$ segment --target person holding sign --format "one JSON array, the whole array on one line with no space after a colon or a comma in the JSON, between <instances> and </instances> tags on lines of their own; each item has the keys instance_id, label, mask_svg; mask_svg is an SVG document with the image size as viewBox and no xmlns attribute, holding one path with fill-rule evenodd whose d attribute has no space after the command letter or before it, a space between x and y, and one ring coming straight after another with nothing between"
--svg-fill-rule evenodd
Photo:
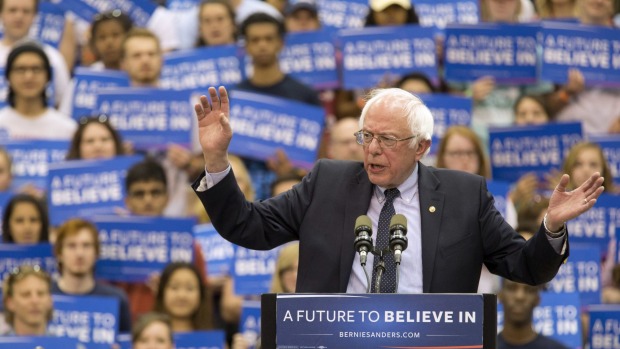
<instances>
[{"instance_id":1,"label":"person holding sign","mask_svg":"<svg viewBox=\"0 0 620 349\"><path fill-rule=\"evenodd\" d=\"M11 327L9 331L3 335L12 336L38 336L49 335L47 331L47 326L52 317L53 305L51 294L51 279L49 275L38 266L34 266L22 265L11 272L9 276L5 279L3 287L3 302L5 310L4 314L6 323Z\"/></svg>"},{"instance_id":2,"label":"person holding sign","mask_svg":"<svg viewBox=\"0 0 620 349\"><path fill-rule=\"evenodd\" d=\"M41 201L32 195L24 194L17 194L11 198L5 207L2 217L2 243L30 244L45 243L49 241L49 219L47 211Z\"/></svg>"},{"instance_id":3,"label":"person holding sign","mask_svg":"<svg viewBox=\"0 0 620 349\"><path fill-rule=\"evenodd\" d=\"M359 130L355 135L364 152L364 163L320 160L301 183L285 194L259 202L248 203L238 189L227 159L232 132L229 122L230 103L225 87L210 87L208 92L210 97L202 96L195 108L199 125L198 131L207 170L193 185L218 232L228 240L245 247L255 249L270 249L293 240L300 240L300 255L296 292L339 292L364 293L368 285L353 246L355 222L358 216L367 214L375 228L384 205L404 214L409 226L409 247L402 254L403 267L399 287L391 283L391 292L410 293L432 292L443 293L476 292L483 262L492 273L527 284L541 284L553 278L568 255L568 244L565 223L592 208L603 191L603 178L596 172L584 184L572 191L565 190L570 176L564 175L552 195L545 219L534 238L527 242L507 223L495 208L483 177L457 171L437 169L423 165L420 161L429 150L434 122L430 111L417 97L403 90L391 88L375 90L362 111Z\"/></svg>"},{"instance_id":4,"label":"person holding sign","mask_svg":"<svg viewBox=\"0 0 620 349\"><path fill-rule=\"evenodd\" d=\"M132 328L132 349L150 349L154 348L161 349L174 349L174 341L171 322L169 316L154 312L143 315Z\"/></svg>"},{"instance_id":5,"label":"person holding sign","mask_svg":"<svg viewBox=\"0 0 620 349\"><path fill-rule=\"evenodd\" d=\"M519 283L504 279L501 291L498 294L499 301L503 304L504 312L504 326L502 332L499 333L497 339L497 349L509 349L513 348L528 349L568 349L564 345L552 339L537 333L533 328L533 324L534 308L540 303L539 286L533 286Z\"/></svg>"}]
</instances>

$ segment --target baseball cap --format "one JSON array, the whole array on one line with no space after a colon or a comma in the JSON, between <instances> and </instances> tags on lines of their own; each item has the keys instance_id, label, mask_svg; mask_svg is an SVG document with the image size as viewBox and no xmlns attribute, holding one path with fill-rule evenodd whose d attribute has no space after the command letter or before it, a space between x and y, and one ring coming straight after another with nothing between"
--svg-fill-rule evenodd
<instances>
[{"instance_id":1,"label":"baseball cap","mask_svg":"<svg viewBox=\"0 0 620 349\"><path fill-rule=\"evenodd\" d=\"M315 2L310 0L298 0L293 3L289 3L286 10L286 15L289 15L299 10L307 10L314 14L314 15L318 15L318 8Z\"/></svg>"},{"instance_id":2,"label":"baseball cap","mask_svg":"<svg viewBox=\"0 0 620 349\"><path fill-rule=\"evenodd\" d=\"M411 0L369 0L369 5L372 10L376 12L380 12L392 5L398 5L402 7L408 11L411 7Z\"/></svg>"}]
</instances>

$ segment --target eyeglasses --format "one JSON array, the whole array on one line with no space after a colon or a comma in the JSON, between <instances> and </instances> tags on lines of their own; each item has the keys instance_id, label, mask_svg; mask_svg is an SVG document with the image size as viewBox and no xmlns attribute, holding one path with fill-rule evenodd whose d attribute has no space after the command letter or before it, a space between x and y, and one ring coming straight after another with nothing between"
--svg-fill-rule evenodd
<instances>
[{"instance_id":1,"label":"eyeglasses","mask_svg":"<svg viewBox=\"0 0 620 349\"><path fill-rule=\"evenodd\" d=\"M476 152L472 150L468 150L470 151L446 151L445 154L447 157L458 158L466 158L470 159L476 156Z\"/></svg>"},{"instance_id":2,"label":"eyeglasses","mask_svg":"<svg viewBox=\"0 0 620 349\"><path fill-rule=\"evenodd\" d=\"M391 136L379 135L375 136L373 133L361 130L353 134L356 138L357 143L361 145L367 145L371 144L373 139L377 139L380 146L387 148L392 148L396 146L397 142L402 141L408 140L412 139L416 137L415 135L408 137L399 139Z\"/></svg>"},{"instance_id":3,"label":"eyeglasses","mask_svg":"<svg viewBox=\"0 0 620 349\"><path fill-rule=\"evenodd\" d=\"M140 190L130 191L129 194L130 196L139 199L143 199L148 193L152 198L157 198L162 197L165 193L165 191L161 189L155 189L151 190Z\"/></svg>"},{"instance_id":4,"label":"eyeglasses","mask_svg":"<svg viewBox=\"0 0 620 349\"><path fill-rule=\"evenodd\" d=\"M38 75L42 74L46 71L45 67L41 66L16 66L11 68L10 72L20 75L24 75L28 72L30 72L34 75Z\"/></svg>"}]
</instances>

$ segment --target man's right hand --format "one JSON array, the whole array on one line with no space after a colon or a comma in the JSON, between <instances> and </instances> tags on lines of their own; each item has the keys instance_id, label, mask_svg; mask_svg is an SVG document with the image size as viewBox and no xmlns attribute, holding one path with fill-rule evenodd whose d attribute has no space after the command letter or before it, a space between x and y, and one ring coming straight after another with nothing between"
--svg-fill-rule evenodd
<instances>
[{"instance_id":1,"label":"man's right hand","mask_svg":"<svg viewBox=\"0 0 620 349\"><path fill-rule=\"evenodd\" d=\"M208 92L211 102L204 94L200 98L200 102L194 106L198 122L199 139L205 161L206 168L209 173L215 173L223 171L229 166L227 150L232 137L232 130L229 123L229 116L230 108L228 96L226 89L221 85L219 88L219 97L215 87L209 87Z\"/></svg>"}]
</instances>

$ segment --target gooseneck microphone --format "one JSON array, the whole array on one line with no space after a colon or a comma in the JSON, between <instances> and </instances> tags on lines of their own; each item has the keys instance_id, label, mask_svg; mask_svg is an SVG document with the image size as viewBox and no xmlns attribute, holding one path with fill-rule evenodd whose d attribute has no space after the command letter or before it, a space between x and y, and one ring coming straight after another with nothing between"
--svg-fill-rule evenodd
<instances>
[{"instance_id":1,"label":"gooseneck microphone","mask_svg":"<svg viewBox=\"0 0 620 349\"><path fill-rule=\"evenodd\" d=\"M389 229L389 244L390 250L392 250L394 254L394 262L400 265L401 261L402 253L408 246L408 240L406 236L407 232L407 221L405 216L401 214L395 214L391 219Z\"/></svg>"},{"instance_id":2,"label":"gooseneck microphone","mask_svg":"<svg viewBox=\"0 0 620 349\"><path fill-rule=\"evenodd\" d=\"M356 219L355 228L355 233L356 237L354 241L354 246L355 250L359 253L360 257L360 262L362 266L366 266L367 256L368 252L372 251L373 246L372 235L372 224L370 218L366 215L361 215Z\"/></svg>"}]
</instances>

